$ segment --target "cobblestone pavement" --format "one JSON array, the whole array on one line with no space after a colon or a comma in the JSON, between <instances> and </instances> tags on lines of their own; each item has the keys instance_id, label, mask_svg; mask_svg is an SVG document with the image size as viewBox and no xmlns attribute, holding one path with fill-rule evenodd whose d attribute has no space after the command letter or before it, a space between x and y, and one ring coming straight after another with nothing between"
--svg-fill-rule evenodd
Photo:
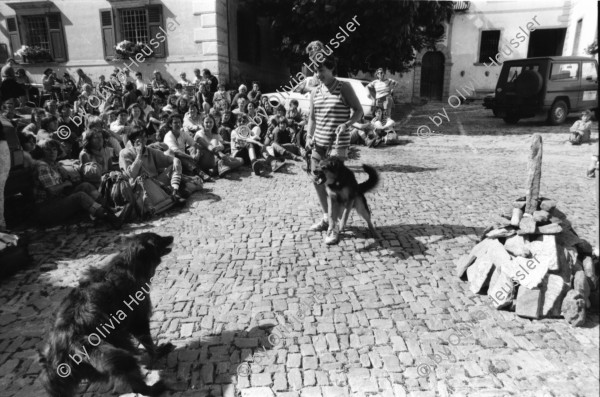
<instances>
[{"instance_id":1,"label":"cobblestone pavement","mask_svg":"<svg viewBox=\"0 0 600 397\"><path fill-rule=\"evenodd\" d=\"M116 251L121 235L149 230L176 236L176 244L159 269L151 294L155 308L151 331L161 342L172 341L177 349L157 364L161 376L173 385L177 396L333 397L342 396L597 396L599 392L599 316L589 316L585 327L573 329L562 318L531 321L492 308L488 297L475 295L454 274L454 261L473 247L479 235L501 210L522 194L531 132L542 132L544 142L542 194L558 201L558 208L567 214L579 235L595 244L595 182L584 178L593 146L575 147L565 143L568 127L547 127L533 121L510 126L471 105L454 112L442 130L449 134L423 139L403 134L400 146L360 150L361 160L348 162L361 181L366 175L358 168L361 162L374 165L381 173L382 185L367 195L373 211L373 219L383 238L380 244L370 237L363 220L353 213L347 234L338 246L326 247L321 233L305 231L320 216L316 196L298 162L270 178L259 178L242 172L208 186L210 193L196 194L185 208L149 223L130 225L118 233L88 225L33 231L31 248L36 265L2 282L0 292L0 396L41 396L36 357L57 303L75 284L82 270ZM442 109L434 104L421 109L400 130L406 134L427 120L428 112ZM106 386L81 384L85 396L105 395ZM592 137L598 139L597 122Z\"/></svg>"}]
</instances>

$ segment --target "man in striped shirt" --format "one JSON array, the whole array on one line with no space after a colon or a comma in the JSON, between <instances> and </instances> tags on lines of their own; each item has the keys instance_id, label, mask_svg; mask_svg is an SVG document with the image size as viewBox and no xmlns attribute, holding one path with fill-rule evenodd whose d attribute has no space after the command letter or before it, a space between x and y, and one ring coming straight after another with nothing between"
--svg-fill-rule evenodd
<instances>
[{"instance_id":1,"label":"man in striped shirt","mask_svg":"<svg viewBox=\"0 0 600 397\"><path fill-rule=\"evenodd\" d=\"M362 107L351 85L336 79L333 74L336 64L334 57L326 57L318 67L317 76L320 84L311 91L307 138L306 143L307 149L313 147L311 161L311 169L315 186L323 212L323 217L321 221L311 226L310 230L319 231L328 231L325 239L326 245L339 243L339 227L335 224L329 224L328 217L328 203L326 190L324 184L317 184L315 173L319 166L320 161L330 156L335 156L343 160L347 159L350 142L349 126L360 120L363 115ZM337 223L337 219L333 219L333 223Z\"/></svg>"},{"instance_id":2,"label":"man in striped shirt","mask_svg":"<svg viewBox=\"0 0 600 397\"><path fill-rule=\"evenodd\" d=\"M372 96L375 96L375 105L383 108L386 112L386 117L391 118L391 111L393 107L393 89L398 83L395 81L390 79L384 78L384 72L382 68L378 68L375 73L377 79L368 84L367 86Z\"/></svg>"}]
</instances>

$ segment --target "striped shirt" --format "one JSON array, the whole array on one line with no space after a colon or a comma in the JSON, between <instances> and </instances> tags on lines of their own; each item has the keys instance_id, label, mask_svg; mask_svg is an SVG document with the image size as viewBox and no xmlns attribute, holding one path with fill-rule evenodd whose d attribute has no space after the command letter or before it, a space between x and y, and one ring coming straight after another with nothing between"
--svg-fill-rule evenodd
<instances>
[{"instance_id":1,"label":"striped shirt","mask_svg":"<svg viewBox=\"0 0 600 397\"><path fill-rule=\"evenodd\" d=\"M316 122L314 138L317 146L328 147L332 144L334 148L339 147L348 147L350 144L350 134L348 130L344 131L338 138L335 133L337 127L341 124L348 121L350 117L350 107L343 103L341 92L342 82L336 79L330 91L322 82L315 90L313 105Z\"/></svg>"},{"instance_id":2,"label":"striped shirt","mask_svg":"<svg viewBox=\"0 0 600 397\"><path fill-rule=\"evenodd\" d=\"M374 88L376 92L376 99L383 98L391 94L391 86L396 84L396 82L390 79L386 79L382 81L378 79L368 84L366 88Z\"/></svg>"}]
</instances>

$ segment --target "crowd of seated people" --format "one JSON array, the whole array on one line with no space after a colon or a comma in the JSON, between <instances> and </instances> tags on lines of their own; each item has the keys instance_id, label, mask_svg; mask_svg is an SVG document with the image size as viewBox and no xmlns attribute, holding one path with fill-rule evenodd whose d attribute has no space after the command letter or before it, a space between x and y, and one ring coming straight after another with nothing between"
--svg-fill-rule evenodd
<instances>
[{"instance_id":1,"label":"crowd of seated people","mask_svg":"<svg viewBox=\"0 0 600 397\"><path fill-rule=\"evenodd\" d=\"M138 71L133 79L127 70L123 72L116 70L108 78L101 76L95 82L79 68L76 81L66 73L60 79L52 69L47 69L42 77L44 100L38 107L21 91L1 100L2 114L15 126L26 157L26 165L31 168L35 195L36 219L44 224L62 223L78 212L87 212L94 218L105 219L116 228L129 216L102 191L103 181L109 176L126 180L134 187L138 177L154 179L172 198L174 204L183 204L191 192L185 186L216 181L235 169L246 166L256 175L263 175L270 169L277 172L288 160L301 161L305 153L307 115L299 111L297 101L291 101L289 108L280 105L274 108L261 93L259 83L254 81L250 92L243 83L234 95L207 70L195 69L193 82L183 72L176 84L171 84L156 70L150 82ZM12 71L2 69L10 76Z\"/></svg>"}]
</instances>

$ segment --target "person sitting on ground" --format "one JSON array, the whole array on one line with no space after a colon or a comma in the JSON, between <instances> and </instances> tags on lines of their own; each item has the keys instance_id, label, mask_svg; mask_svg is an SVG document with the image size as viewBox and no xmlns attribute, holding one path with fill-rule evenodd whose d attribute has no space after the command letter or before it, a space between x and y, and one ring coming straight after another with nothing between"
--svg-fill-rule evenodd
<instances>
[{"instance_id":1,"label":"person sitting on ground","mask_svg":"<svg viewBox=\"0 0 600 397\"><path fill-rule=\"evenodd\" d=\"M241 98L245 98L247 103L247 89L246 85L242 84L241 84L238 89L238 93L233 97L232 101L231 110L233 110L238 107L238 99Z\"/></svg>"},{"instance_id":2,"label":"person sitting on ground","mask_svg":"<svg viewBox=\"0 0 600 397\"><path fill-rule=\"evenodd\" d=\"M307 117L303 115L299 107L298 99L291 99L289 106L290 107L286 114L286 117L290 126L295 132L295 136L294 143L303 148L305 145L305 133L304 129L307 122Z\"/></svg>"},{"instance_id":3,"label":"person sitting on ground","mask_svg":"<svg viewBox=\"0 0 600 397\"><path fill-rule=\"evenodd\" d=\"M176 95L169 95L168 98L167 103L162 109L163 112L167 112L171 114L176 114L177 112L177 101L178 99Z\"/></svg>"},{"instance_id":4,"label":"person sitting on ground","mask_svg":"<svg viewBox=\"0 0 600 397\"><path fill-rule=\"evenodd\" d=\"M111 123L109 129L113 134L114 137L119 139L122 145L126 145L127 141L127 134L131 129L127 121L128 115L127 110L123 109L119 109L117 114L118 116L117 120Z\"/></svg>"},{"instance_id":5,"label":"person sitting on ground","mask_svg":"<svg viewBox=\"0 0 600 397\"><path fill-rule=\"evenodd\" d=\"M225 84L219 82L218 87L218 91L214 94L213 99L213 107L221 111L229 110L231 106L231 98L229 94L226 90Z\"/></svg>"},{"instance_id":6,"label":"person sitting on ground","mask_svg":"<svg viewBox=\"0 0 600 397\"><path fill-rule=\"evenodd\" d=\"M163 185L170 186L171 190L171 196L175 202L180 204L185 203L185 199L180 195L180 189L182 177L182 168L181 161L177 158L165 154L159 150L151 148L146 146L147 138L143 130L132 130L128 132L128 140L132 143L129 147L122 150L119 155L119 165L124 175L130 179L130 183L133 184L136 178L143 175L160 181Z\"/></svg>"},{"instance_id":7,"label":"person sitting on ground","mask_svg":"<svg viewBox=\"0 0 600 397\"><path fill-rule=\"evenodd\" d=\"M44 76L42 79L43 89L48 93L52 93L58 96L61 92L61 88L56 85L59 83L63 83L61 79L57 78L56 73L50 68L48 68L43 72Z\"/></svg>"},{"instance_id":8,"label":"person sitting on ground","mask_svg":"<svg viewBox=\"0 0 600 397\"><path fill-rule=\"evenodd\" d=\"M182 96L180 96L177 100L176 109L177 113L181 115L185 115L188 111L189 107L189 100L186 94Z\"/></svg>"},{"instance_id":9,"label":"person sitting on ground","mask_svg":"<svg viewBox=\"0 0 600 397\"><path fill-rule=\"evenodd\" d=\"M268 97L266 96L261 96L261 102L260 107L262 107L265 111L265 112L268 116L272 116L274 114L274 110L273 107L270 102Z\"/></svg>"},{"instance_id":10,"label":"person sitting on ground","mask_svg":"<svg viewBox=\"0 0 600 397\"><path fill-rule=\"evenodd\" d=\"M151 89L149 85L148 84L144 82L141 72L136 72L135 75L135 84L136 90L140 92L142 97L150 98L151 94Z\"/></svg>"},{"instance_id":11,"label":"person sitting on ground","mask_svg":"<svg viewBox=\"0 0 600 397\"><path fill-rule=\"evenodd\" d=\"M128 82L125 86L126 91L122 98L124 108L127 109L133 104L137 102L137 96L135 92L135 87L134 83L130 82Z\"/></svg>"},{"instance_id":12,"label":"person sitting on ground","mask_svg":"<svg viewBox=\"0 0 600 397\"><path fill-rule=\"evenodd\" d=\"M253 135L259 138L259 140L261 143L264 139L267 131L268 125L268 120L263 116L257 113L255 103L249 102L246 106L247 111L247 115L251 121L253 126L252 127Z\"/></svg>"},{"instance_id":13,"label":"person sitting on ground","mask_svg":"<svg viewBox=\"0 0 600 397\"><path fill-rule=\"evenodd\" d=\"M299 147L292 141L296 133L294 131L289 125L289 120L283 117L276 120L278 126L273 129L273 132L266 137L265 142L266 152L275 157L283 157L297 161L302 161L303 159L300 155L301 152ZM272 150L267 149L271 146Z\"/></svg>"},{"instance_id":14,"label":"person sitting on ground","mask_svg":"<svg viewBox=\"0 0 600 397\"><path fill-rule=\"evenodd\" d=\"M596 172L598 171L599 165L599 158L598 143L596 143L596 146L592 154L590 163L586 172L586 176L590 179L594 179L596 176Z\"/></svg>"},{"instance_id":15,"label":"person sitting on ground","mask_svg":"<svg viewBox=\"0 0 600 397\"><path fill-rule=\"evenodd\" d=\"M168 146L167 155L174 156L181 160L183 171L186 175L199 175L204 182L212 182L213 180L203 172L207 165L202 158L202 147L194 141L192 137L182 129L183 125L183 117L178 114L172 114L169 119L169 125L171 129L165 136L163 142Z\"/></svg>"},{"instance_id":16,"label":"person sitting on ground","mask_svg":"<svg viewBox=\"0 0 600 397\"><path fill-rule=\"evenodd\" d=\"M262 95L258 81L254 81L253 84L252 89L248 94L248 101L252 103L257 107L259 106Z\"/></svg>"},{"instance_id":17,"label":"person sitting on ground","mask_svg":"<svg viewBox=\"0 0 600 397\"><path fill-rule=\"evenodd\" d=\"M82 69L78 68L76 71L77 76L78 74L77 88L81 90L83 85L86 84L90 84L88 85L93 86L93 83L90 77L86 75Z\"/></svg>"},{"instance_id":18,"label":"person sitting on ground","mask_svg":"<svg viewBox=\"0 0 600 397\"><path fill-rule=\"evenodd\" d=\"M147 122L146 124L145 116L141 108L136 102L129 106L128 111L129 116L128 117L127 122L130 127L135 128L147 130L146 129Z\"/></svg>"},{"instance_id":19,"label":"person sitting on ground","mask_svg":"<svg viewBox=\"0 0 600 397\"><path fill-rule=\"evenodd\" d=\"M100 117L96 116L90 116L88 120L88 129L92 131L97 131L101 132L104 140L104 145L113 149L113 159L118 160L118 156L122 148L121 145L122 140L121 137L109 131L107 127L109 123L105 123Z\"/></svg>"},{"instance_id":20,"label":"person sitting on ground","mask_svg":"<svg viewBox=\"0 0 600 397\"><path fill-rule=\"evenodd\" d=\"M370 147L376 147L384 140L385 140L388 133L394 132L395 121L388 117L384 109L380 107L376 107L374 112L375 116L371 121L371 123L373 126L373 130L376 135L376 139L375 140Z\"/></svg>"},{"instance_id":21,"label":"person sitting on ground","mask_svg":"<svg viewBox=\"0 0 600 397\"><path fill-rule=\"evenodd\" d=\"M26 126L23 130L22 132L26 134L38 135L37 134L37 133L41 128L41 122L42 120L45 116L45 111L42 109L36 109L31 115L31 123Z\"/></svg>"},{"instance_id":22,"label":"person sitting on ground","mask_svg":"<svg viewBox=\"0 0 600 397\"><path fill-rule=\"evenodd\" d=\"M154 92L160 92L164 94L165 96L170 94L170 87L166 80L164 80L160 72L156 70L152 73L154 77L151 83L151 87Z\"/></svg>"},{"instance_id":23,"label":"person sitting on ground","mask_svg":"<svg viewBox=\"0 0 600 397\"><path fill-rule=\"evenodd\" d=\"M592 114L590 110L584 110L581 115L581 119L576 121L570 129L571 134L569 140L571 144L575 145L579 145L582 143L586 143L590 141L591 131L591 114Z\"/></svg>"},{"instance_id":24,"label":"person sitting on ground","mask_svg":"<svg viewBox=\"0 0 600 397\"><path fill-rule=\"evenodd\" d=\"M107 220L115 228L120 228L122 224L122 219L118 218L115 214L101 205L101 195L94 186L86 182L74 186L67 173L56 161L59 148L59 143L51 139L39 141L38 145L43 152L43 158L37 161L34 166L35 181L34 186L34 194L36 206L34 213L35 218L44 225L52 225L65 222L81 211L86 211L92 216Z\"/></svg>"},{"instance_id":25,"label":"person sitting on ground","mask_svg":"<svg viewBox=\"0 0 600 397\"><path fill-rule=\"evenodd\" d=\"M189 86L194 84L191 81L186 78L186 74L185 72L181 72L180 75L180 80L177 82L183 87Z\"/></svg>"},{"instance_id":26,"label":"person sitting on ground","mask_svg":"<svg viewBox=\"0 0 600 397\"><path fill-rule=\"evenodd\" d=\"M174 95L178 98L179 98L183 95L184 95L183 87L180 83L176 83L174 87L175 92L174 92L173 96Z\"/></svg>"},{"instance_id":27,"label":"person sitting on ground","mask_svg":"<svg viewBox=\"0 0 600 397\"><path fill-rule=\"evenodd\" d=\"M240 114L236 122L236 128L231 133L231 153L232 157L238 157L243 159L245 164L250 165L257 176L264 174L266 163L257 157L255 145L252 141L258 138L254 136L250 132L248 138L244 138L241 133L241 128L249 128L245 125L249 122L247 115Z\"/></svg>"},{"instance_id":28,"label":"person sitting on ground","mask_svg":"<svg viewBox=\"0 0 600 397\"><path fill-rule=\"evenodd\" d=\"M83 133L82 140L82 149L79 154L79 158L82 168L83 179L88 182L93 184L97 189L100 185L102 175L117 168L113 166L114 153L113 148L105 146L105 140L102 132L97 130L87 130ZM89 163L96 163L92 168Z\"/></svg>"},{"instance_id":29,"label":"person sitting on ground","mask_svg":"<svg viewBox=\"0 0 600 397\"><path fill-rule=\"evenodd\" d=\"M215 168L212 175L221 177L228 172L237 168L241 167L244 163L243 159L228 156L225 152L225 144L221 135L218 131L216 123L212 116L208 115L203 117L203 128L195 133L194 140L209 151L215 156Z\"/></svg>"},{"instance_id":30,"label":"person sitting on ground","mask_svg":"<svg viewBox=\"0 0 600 397\"><path fill-rule=\"evenodd\" d=\"M31 134L23 133L19 133L18 136L20 144L23 149L23 166L28 169L33 167L38 159L42 157L40 148L36 146L36 136Z\"/></svg>"},{"instance_id":31,"label":"person sitting on ground","mask_svg":"<svg viewBox=\"0 0 600 397\"><path fill-rule=\"evenodd\" d=\"M202 130L203 125L203 121L202 116L197 106L194 102L189 105L189 110L185 114L183 121L183 128L190 136L194 136L199 130Z\"/></svg>"},{"instance_id":32,"label":"person sitting on ground","mask_svg":"<svg viewBox=\"0 0 600 397\"><path fill-rule=\"evenodd\" d=\"M243 97L238 97L237 102L237 106L233 109L232 113L235 117L237 122L237 118L241 116L242 117L246 115L247 115L247 105L248 103L247 98Z\"/></svg>"}]
</instances>

